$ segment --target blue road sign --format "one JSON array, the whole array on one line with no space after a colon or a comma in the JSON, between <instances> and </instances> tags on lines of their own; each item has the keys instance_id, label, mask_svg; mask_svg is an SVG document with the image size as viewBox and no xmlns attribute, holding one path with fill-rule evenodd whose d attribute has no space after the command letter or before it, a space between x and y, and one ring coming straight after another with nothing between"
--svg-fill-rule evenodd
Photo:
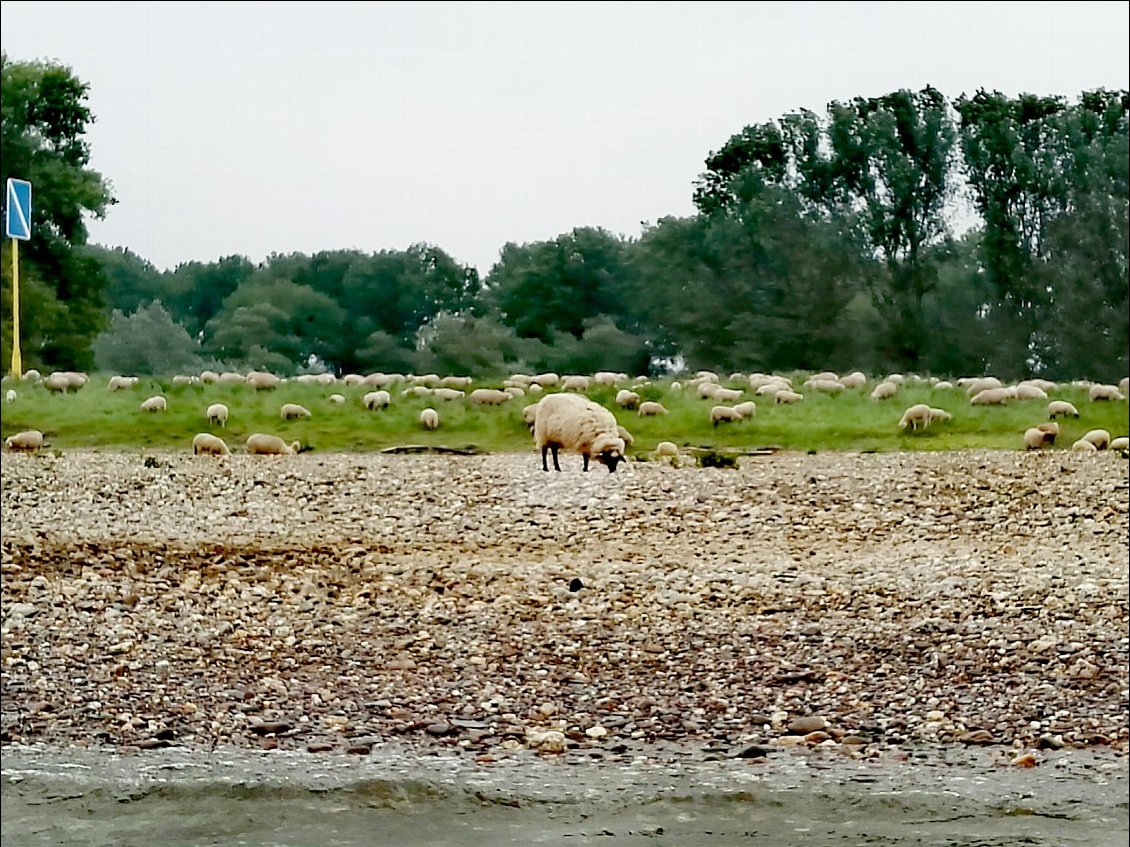
<instances>
[{"instance_id":1,"label":"blue road sign","mask_svg":"<svg viewBox=\"0 0 1130 847\"><path fill-rule=\"evenodd\" d=\"M7 180L5 223L7 236L14 239L29 240L31 232L31 185L29 181L11 178Z\"/></svg>"}]
</instances>

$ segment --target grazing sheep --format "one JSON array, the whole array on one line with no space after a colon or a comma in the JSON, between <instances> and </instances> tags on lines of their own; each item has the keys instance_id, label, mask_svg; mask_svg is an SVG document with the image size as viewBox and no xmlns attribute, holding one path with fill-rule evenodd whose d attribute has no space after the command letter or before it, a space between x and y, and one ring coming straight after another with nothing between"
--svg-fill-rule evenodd
<instances>
[{"instance_id":1,"label":"grazing sheep","mask_svg":"<svg viewBox=\"0 0 1130 847\"><path fill-rule=\"evenodd\" d=\"M920 428L927 429L934 420L947 420L951 418L950 414L944 410L930 407L926 404L915 404L906 409L898 424L900 428L905 429L909 426L912 432Z\"/></svg>"},{"instance_id":2,"label":"grazing sheep","mask_svg":"<svg viewBox=\"0 0 1130 847\"><path fill-rule=\"evenodd\" d=\"M1081 440L1087 441L1091 443L1099 450L1103 450L1108 448L1112 439L1109 431L1102 429L1093 429L1084 434Z\"/></svg>"},{"instance_id":3,"label":"grazing sheep","mask_svg":"<svg viewBox=\"0 0 1130 847\"><path fill-rule=\"evenodd\" d=\"M812 378L803 384L813 390L836 393L844 390L845 386L837 380L823 379Z\"/></svg>"},{"instance_id":4,"label":"grazing sheep","mask_svg":"<svg viewBox=\"0 0 1130 847\"><path fill-rule=\"evenodd\" d=\"M206 412L206 416L210 424L217 424L225 428L229 414L229 409L224 403L216 403L208 406Z\"/></svg>"},{"instance_id":5,"label":"grazing sheep","mask_svg":"<svg viewBox=\"0 0 1130 847\"><path fill-rule=\"evenodd\" d=\"M562 393L548 394L536 405L534 433L536 446L540 452L544 471L548 471L547 454L552 452L554 469L560 471L557 452L561 449L580 453L583 459L583 471L588 471L590 458L594 458L614 473L618 464L624 460L625 440L619 435L617 422L612 412L582 395Z\"/></svg>"},{"instance_id":6,"label":"grazing sheep","mask_svg":"<svg viewBox=\"0 0 1130 847\"><path fill-rule=\"evenodd\" d=\"M536 410L538 403L534 403L528 405L523 408L523 419L532 435L536 417Z\"/></svg>"},{"instance_id":7,"label":"grazing sheep","mask_svg":"<svg viewBox=\"0 0 1130 847\"><path fill-rule=\"evenodd\" d=\"M846 389L852 390L864 387L867 381L866 377L862 372L856 371L843 377L839 381L842 386Z\"/></svg>"},{"instance_id":8,"label":"grazing sheep","mask_svg":"<svg viewBox=\"0 0 1130 847\"><path fill-rule=\"evenodd\" d=\"M1098 448L1090 441L1084 439L1080 439L1072 444L1071 450L1074 452L1095 452Z\"/></svg>"},{"instance_id":9,"label":"grazing sheep","mask_svg":"<svg viewBox=\"0 0 1130 847\"><path fill-rule=\"evenodd\" d=\"M524 397L526 393L524 389L518 386L507 386L502 389L516 398Z\"/></svg>"},{"instance_id":10,"label":"grazing sheep","mask_svg":"<svg viewBox=\"0 0 1130 847\"><path fill-rule=\"evenodd\" d=\"M871 399L876 400L888 399L896 394L898 390L898 386L895 382L889 381L885 381L878 384L869 395Z\"/></svg>"},{"instance_id":11,"label":"grazing sheep","mask_svg":"<svg viewBox=\"0 0 1130 847\"><path fill-rule=\"evenodd\" d=\"M732 408L741 415L743 419L755 416L757 410L756 403L752 401L747 401L737 404Z\"/></svg>"},{"instance_id":12,"label":"grazing sheep","mask_svg":"<svg viewBox=\"0 0 1130 847\"><path fill-rule=\"evenodd\" d=\"M726 422L739 422L744 419L741 414L732 407L719 405L716 405L711 408L710 417L713 426L716 427L721 423Z\"/></svg>"},{"instance_id":13,"label":"grazing sheep","mask_svg":"<svg viewBox=\"0 0 1130 847\"><path fill-rule=\"evenodd\" d=\"M634 442L634 437L623 425L617 425L617 433L624 442L626 447L631 446Z\"/></svg>"},{"instance_id":14,"label":"grazing sheep","mask_svg":"<svg viewBox=\"0 0 1130 847\"><path fill-rule=\"evenodd\" d=\"M280 411L280 417L287 420L298 418L307 418L311 417L311 413L308 409L301 405L292 403L286 403L281 406Z\"/></svg>"},{"instance_id":15,"label":"grazing sheep","mask_svg":"<svg viewBox=\"0 0 1130 847\"><path fill-rule=\"evenodd\" d=\"M388 391L383 389L367 393L362 397L362 402L366 409L371 411L376 409L389 407L391 400L391 396Z\"/></svg>"},{"instance_id":16,"label":"grazing sheep","mask_svg":"<svg viewBox=\"0 0 1130 847\"><path fill-rule=\"evenodd\" d=\"M193 439L192 443L194 455L226 455L230 454L230 450L224 441L220 438L210 433L199 433Z\"/></svg>"},{"instance_id":17,"label":"grazing sheep","mask_svg":"<svg viewBox=\"0 0 1130 847\"><path fill-rule=\"evenodd\" d=\"M19 432L5 439L5 446L8 450L15 451L35 451L42 447L44 442L44 438L43 433L37 430L28 430Z\"/></svg>"},{"instance_id":18,"label":"grazing sheep","mask_svg":"<svg viewBox=\"0 0 1130 847\"><path fill-rule=\"evenodd\" d=\"M593 374L593 380L596 384L610 387L614 387L618 381L627 379L627 375L622 373L614 372L599 371Z\"/></svg>"},{"instance_id":19,"label":"grazing sheep","mask_svg":"<svg viewBox=\"0 0 1130 847\"><path fill-rule=\"evenodd\" d=\"M721 390L721 386L715 382L709 381L704 381L697 384L696 389L696 393L699 399L713 399L716 393Z\"/></svg>"},{"instance_id":20,"label":"grazing sheep","mask_svg":"<svg viewBox=\"0 0 1130 847\"><path fill-rule=\"evenodd\" d=\"M1058 417L1068 417L1079 418L1079 413L1075 406L1070 402L1059 400L1055 400L1048 403L1047 408L1049 418L1054 419Z\"/></svg>"},{"instance_id":21,"label":"grazing sheep","mask_svg":"<svg viewBox=\"0 0 1130 847\"><path fill-rule=\"evenodd\" d=\"M267 372L255 371L250 371L245 378L246 383L257 390L271 390L277 388L281 381L281 379L273 374Z\"/></svg>"},{"instance_id":22,"label":"grazing sheep","mask_svg":"<svg viewBox=\"0 0 1130 847\"><path fill-rule=\"evenodd\" d=\"M1035 399L1047 399L1047 394L1041 387L1028 383L1020 383L1015 388L1015 397L1020 400Z\"/></svg>"},{"instance_id":23,"label":"grazing sheep","mask_svg":"<svg viewBox=\"0 0 1130 847\"><path fill-rule=\"evenodd\" d=\"M654 416L668 414L668 410L660 403L653 401L645 401L639 404L638 412L638 416Z\"/></svg>"},{"instance_id":24,"label":"grazing sheep","mask_svg":"<svg viewBox=\"0 0 1130 847\"><path fill-rule=\"evenodd\" d=\"M543 388L553 387L558 385L560 379L557 373L548 372L534 376L532 379L532 383L540 385Z\"/></svg>"},{"instance_id":25,"label":"grazing sheep","mask_svg":"<svg viewBox=\"0 0 1130 847\"><path fill-rule=\"evenodd\" d=\"M653 455L658 458L668 458L677 461L679 454L678 446L674 443L669 441L661 441L656 446Z\"/></svg>"},{"instance_id":26,"label":"grazing sheep","mask_svg":"<svg viewBox=\"0 0 1130 847\"><path fill-rule=\"evenodd\" d=\"M793 404L804 401L804 397L802 394L795 392L790 389L783 389L776 392L773 396L775 404Z\"/></svg>"},{"instance_id":27,"label":"grazing sheep","mask_svg":"<svg viewBox=\"0 0 1130 847\"><path fill-rule=\"evenodd\" d=\"M210 370L203 370L199 376L201 382L205 384L214 384L219 382L219 375L217 372Z\"/></svg>"},{"instance_id":28,"label":"grazing sheep","mask_svg":"<svg viewBox=\"0 0 1130 847\"><path fill-rule=\"evenodd\" d=\"M442 378L439 383L440 387L460 390L468 388L473 383L473 378L469 376L457 376L449 375Z\"/></svg>"},{"instance_id":29,"label":"grazing sheep","mask_svg":"<svg viewBox=\"0 0 1130 847\"><path fill-rule=\"evenodd\" d=\"M219 374L217 381L220 384L229 384L246 383L246 377L243 375L236 372L226 372Z\"/></svg>"},{"instance_id":30,"label":"grazing sheep","mask_svg":"<svg viewBox=\"0 0 1130 847\"><path fill-rule=\"evenodd\" d=\"M434 392L433 388L423 385L414 385L405 389L401 392L401 396L408 397L420 397L431 396Z\"/></svg>"},{"instance_id":31,"label":"grazing sheep","mask_svg":"<svg viewBox=\"0 0 1130 847\"><path fill-rule=\"evenodd\" d=\"M1033 427L1026 430L1024 434L1024 442L1027 450L1037 450L1054 442L1054 435L1046 432L1036 427Z\"/></svg>"},{"instance_id":32,"label":"grazing sheep","mask_svg":"<svg viewBox=\"0 0 1130 847\"><path fill-rule=\"evenodd\" d=\"M1130 377L1123 377L1119 382L1117 386L1120 392L1125 395L1130 395Z\"/></svg>"},{"instance_id":33,"label":"grazing sheep","mask_svg":"<svg viewBox=\"0 0 1130 847\"><path fill-rule=\"evenodd\" d=\"M108 390L113 391L129 389L134 387L139 381L138 377L116 376L112 376L108 383Z\"/></svg>"},{"instance_id":34,"label":"grazing sheep","mask_svg":"<svg viewBox=\"0 0 1130 847\"><path fill-rule=\"evenodd\" d=\"M567 375L561 382L562 390L567 391L585 392L589 390L590 386L590 380L587 376L579 375Z\"/></svg>"},{"instance_id":35,"label":"grazing sheep","mask_svg":"<svg viewBox=\"0 0 1130 847\"><path fill-rule=\"evenodd\" d=\"M640 395L636 392L626 389L622 389L617 392L615 399L615 403L625 409L638 409L640 402Z\"/></svg>"},{"instance_id":36,"label":"grazing sheep","mask_svg":"<svg viewBox=\"0 0 1130 847\"><path fill-rule=\"evenodd\" d=\"M70 386L70 381L66 374L59 372L52 372L42 383L48 391L65 393Z\"/></svg>"},{"instance_id":37,"label":"grazing sheep","mask_svg":"<svg viewBox=\"0 0 1130 847\"><path fill-rule=\"evenodd\" d=\"M448 387L439 387L434 390L434 396L445 401L453 401L465 397L465 391L456 388Z\"/></svg>"},{"instance_id":38,"label":"grazing sheep","mask_svg":"<svg viewBox=\"0 0 1130 847\"><path fill-rule=\"evenodd\" d=\"M1108 449L1112 451L1118 451L1124 453L1130 452L1130 437L1122 436L1121 437L1115 438L1111 441Z\"/></svg>"},{"instance_id":39,"label":"grazing sheep","mask_svg":"<svg viewBox=\"0 0 1130 847\"><path fill-rule=\"evenodd\" d=\"M335 405L340 405L346 403L346 398L340 394L336 393L332 394L328 397L328 402Z\"/></svg>"},{"instance_id":40,"label":"grazing sheep","mask_svg":"<svg viewBox=\"0 0 1130 847\"><path fill-rule=\"evenodd\" d=\"M433 408L429 407L424 409L420 412L419 419L422 426L428 430L434 430L438 428L440 422L438 412Z\"/></svg>"},{"instance_id":41,"label":"grazing sheep","mask_svg":"<svg viewBox=\"0 0 1130 847\"><path fill-rule=\"evenodd\" d=\"M1039 424L1035 428L1045 433L1045 440L1049 445L1053 445L1060 431L1059 424L1053 421Z\"/></svg>"},{"instance_id":42,"label":"grazing sheep","mask_svg":"<svg viewBox=\"0 0 1130 847\"><path fill-rule=\"evenodd\" d=\"M1089 392L1089 400L1094 401L1112 400L1116 401L1125 399L1125 397L1116 385L1101 384L1091 385Z\"/></svg>"},{"instance_id":43,"label":"grazing sheep","mask_svg":"<svg viewBox=\"0 0 1130 847\"><path fill-rule=\"evenodd\" d=\"M5 401L8 403L12 403L16 401L17 397L17 392L13 389L8 389L5 394Z\"/></svg>"},{"instance_id":44,"label":"grazing sheep","mask_svg":"<svg viewBox=\"0 0 1130 847\"><path fill-rule=\"evenodd\" d=\"M40 371L36 369L29 369L23 372L21 379L26 380L40 380L42 379Z\"/></svg>"},{"instance_id":45,"label":"grazing sheep","mask_svg":"<svg viewBox=\"0 0 1130 847\"><path fill-rule=\"evenodd\" d=\"M193 384L197 380L194 377L186 375L175 375L172 379L172 386L181 387Z\"/></svg>"},{"instance_id":46,"label":"grazing sheep","mask_svg":"<svg viewBox=\"0 0 1130 847\"><path fill-rule=\"evenodd\" d=\"M972 405L1004 405L1010 397L1008 389L1001 387L983 389L972 396L970 401Z\"/></svg>"},{"instance_id":47,"label":"grazing sheep","mask_svg":"<svg viewBox=\"0 0 1130 847\"><path fill-rule=\"evenodd\" d=\"M365 377L359 374L354 373L344 374L342 381L346 386L351 386L363 384Z\"/></svg>"},{"instance_id":48,"label":"grazing sheep","mask_svg":"<svg viewBox=\"0 0 1130 847\"><path fill-rule=\"evenodd\" d=\"M148 398L140 404L140 410L150 412L163 412L167 410L167 401L163 396L158 395Z\"/></svg>"},{"instance_id":49,"label":"grazing sheep","mask_svg":"<svg viewBox=\"0 0 1130 847\"><path fill-rule=\"evenodd\" d=\"M1003 387L1001 381L995 377L984 377L970 380L965 387L967 395L971 397L984 390L999 388Z\"/></svg>"},{"instance_id":50,"label":"grazing sheep","mask_svg":"<svg viewBox=\"0 0 1130 847\"><path fill-rule=\"evenodd\" d=\"M933 384L933 389L938 390L949 390L954 388L953 384L948 381L939 381Z\"/></svg>"},{"instance_id":51,"label":"grazing sheep","mask_svg":"<svg viewBox=\"0 0 1130 847\"><path fill-rule=\"evenodd\" d=\"M298 440L288 444L277 436L257 433L248 436L246 444L248 454L255 455L290 455L298 453L302 449Z\"/></svg>"},{"instance_id":52,"label":"grazing sheep","mask_svg":"<svg viewBox=\"0 0 1130 847\"><path fill-rule=\"evenodd\" d=\"M478 405L501 405L513 399L513 395L503 390L493 389L481 388L473 390L467 399L473 404Z\"/></svg>"}]
</instances>

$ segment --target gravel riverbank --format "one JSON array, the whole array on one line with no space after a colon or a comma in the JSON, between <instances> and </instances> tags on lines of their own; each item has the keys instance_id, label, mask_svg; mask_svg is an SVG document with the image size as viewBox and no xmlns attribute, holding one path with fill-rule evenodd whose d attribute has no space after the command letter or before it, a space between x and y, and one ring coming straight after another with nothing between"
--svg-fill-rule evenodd
<instances>
[{"instance_id":1,"label":"gravel riverbank","mask_svg":"<svg viewBox=\"0 0 1130 847\"><path fill-rule=\"evenodd\" d=\"M738 470L681 468L635 461L612 476L601 469L582 475L579 456L563 456L563 473L544 474L535 453L491 456L347 454L216 458L71 451L61 457L4 454L2 461L2 740L21 744L272 748L361 754L383 743L465 750L485 761L524 749L609 758L655 747L685 747L755 758L775 749L821 746L866 758L906 745L998 745L1003 760L1036 764L1047 751L1083 747L1128 751L1128 463L1114 454L990 452L749 456Z\"/></svg>"}]
</instances>

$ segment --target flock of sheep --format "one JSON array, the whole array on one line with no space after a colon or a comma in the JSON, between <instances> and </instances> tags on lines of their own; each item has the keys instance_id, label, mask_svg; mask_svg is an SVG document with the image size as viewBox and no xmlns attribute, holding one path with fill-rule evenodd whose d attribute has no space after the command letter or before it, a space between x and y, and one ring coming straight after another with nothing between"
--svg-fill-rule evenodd
<instances>
[{"instance_id":1,"label":"flock of sheep","mask_svg":"<svg viewBox=\"0 0 1130 847\"><path fill-rule=\"evenodd\" d=\"M382 374L336 376L329 374L297 376L295 382L368 387L360 403L373 412L392 406L394 390L404 397L425 397L443 401L464 401L477 406L498 406L529 395L545 394L522 412L547 471L550 454L557 471L559 450L580 453L586 472L592 459L615 471L633 440L631 434L617 422L613 412L585 396L593 386L616 388L614 405L643 417L668 414L660 402L641 400L640 389L649 384L645 377L630 380L627 374L603 371L591 375L515 374L501 382L501 388L471 388L472 378L464 376ZM1060 428L1055 418L1080 416L1074 404L1047 396L1058 387L1048 380L1030 379L1007 386L994 377L970 377L951 382L892 374L877 383L868 395L876 403L897 397L906 384L926 384L937 390L963 388L971 406L998 406L1017 400L1047 400L1047 420L1026 429L1022 438L1025 449L1034 450L1054 444ZM787 376L730 374L727 388L714 372L700 371L685 383L672 382L669 391L684 392L709 403L709 421L716 427L753 418L757 412L755 397L781 406L803 402L805 396ZM218 373L208 370L197 376L175 376L172 385L240 383L258 391L272 390L287 380L263 371ZM858 371L844 376L828 371L812 375L803 384L804 391L826 393L865 390L868 378ZM923 403L906 407L897 426L913 434L952 419L951 412ZM254 433L246 439L246 452L253 455L285 455L300 452L301 445L269 434ZM89 381L85 373L55 372L45 378L30 370L22 378L40 382L50 392L78 391ZM1107 430L1091 430L1072 445L1072 450L1129 450L1127 436L1113 438ZM1082 382L1092 402L1124 400L1130 391L1130 377L1116 385ZM202 431L191 440L194 455L228 455L232 450L219 435ZM37 450L45 443L41 431L27 430L5 439L8 450ZM230 410L224 403L211 403L203 413L210 426L226 427ZM283 421L313 417L309 409L297 403L282 403L278 414ZM421 410L417 422L426 430L439 428L441 416L433 405ZM159 413L168 410L167 398L156 394L138 404L142 412ZM107 386L112 392L132 389L139 383L138 377L112 376ZM677 461L680 453L672 441L658 443L654 456ZM327 398L331 404L346 404L346 396L336 393ZM8 389L5 400L10 403L17 399L16 389Z\"/></svg>"}]
</instances>

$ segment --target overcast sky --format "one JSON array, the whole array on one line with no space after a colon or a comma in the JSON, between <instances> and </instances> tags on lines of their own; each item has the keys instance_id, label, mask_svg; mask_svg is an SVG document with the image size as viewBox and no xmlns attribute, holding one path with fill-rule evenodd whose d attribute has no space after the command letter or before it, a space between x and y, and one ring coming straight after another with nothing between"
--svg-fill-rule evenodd
<instances>
[{"instance_id":1,"label":"overcast sky","mask_svg":"<svg viewBox=\"0 0 1130 847\"><path fill-rule=\"evenodd\" d=\"M9 59L61 62L89 86L91 166L111 182L117 202L103 221L90 221L91 242L129 248L162 269L239 254L258 262L271 254L355 248L370 253L427 241L486 275L505 243L548 240L583 225L637 238L643 221L693 214L692 189L707 156L743 128L803 108L822 113L828 102L933 86L950 98L982 89L1076 98L1084 90L1130 88L1130 2L663 2L606 3L4 2L0 39Z\"/></svg>"}]
</instances>

